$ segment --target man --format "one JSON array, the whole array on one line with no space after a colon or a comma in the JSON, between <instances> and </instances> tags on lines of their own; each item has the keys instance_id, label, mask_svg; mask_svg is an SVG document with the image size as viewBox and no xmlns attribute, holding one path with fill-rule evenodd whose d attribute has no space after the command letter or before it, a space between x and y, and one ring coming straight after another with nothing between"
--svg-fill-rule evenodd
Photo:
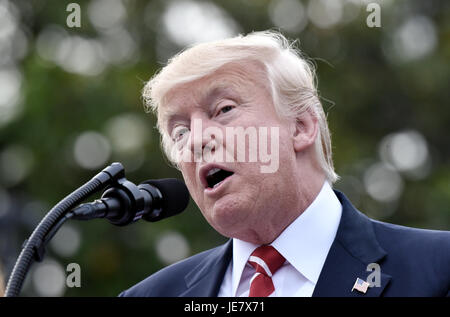
<instances>
[{"instance_id":1,"label":"man","mask_svg":"<svg viewBox=\"0 0 450 317\"><path fill-rule=\"evenodd\" d=\"M441 296L450 295L450 233L407 228L371 220L356 210L342 193L332 190L331 186L337 179L332 160L330 135L325 116L317 94L313 69L293 46L280 34L272 32L257 32L248 35L195 46L174 57L144 88L144 98L148 106L157 113L159 127L165 152L181 171L191 195L209 224L224 236L232 238L225 245L201 253L165 268L124 292L120 296Z\"/></svg>"}]
</instances>

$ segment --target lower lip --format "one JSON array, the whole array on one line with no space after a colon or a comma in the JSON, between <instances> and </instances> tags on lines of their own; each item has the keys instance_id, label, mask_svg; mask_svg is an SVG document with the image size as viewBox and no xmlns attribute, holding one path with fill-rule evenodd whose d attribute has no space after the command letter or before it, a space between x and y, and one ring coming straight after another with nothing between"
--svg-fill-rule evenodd
<instances>
[{"instance_id":1,"label":"lower lip","mask_svg":"<svg viewBox=\"0 0 450 317\"><path fill-rule=\"evenodd\" d=\"M227 178L220 182L221 183L216 184L216 186L212 188L209 187L204 190L206 194L211 196L217 194L224 186L234 175L233 173L232 175L227 177Z\"/></svg>"}]
</instances>

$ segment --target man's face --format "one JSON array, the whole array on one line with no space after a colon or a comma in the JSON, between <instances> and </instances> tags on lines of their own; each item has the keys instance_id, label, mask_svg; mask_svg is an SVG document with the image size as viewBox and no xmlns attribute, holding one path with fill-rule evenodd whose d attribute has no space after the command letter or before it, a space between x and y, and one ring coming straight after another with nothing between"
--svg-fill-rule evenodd
<instances>
[{"instance_id":1,"label":"man's face","mask_svg":"<svg viewBox=\"0 0 450 317\"><path fill-rule=\"evenodd\" d=\"M228 64L207 77L177 87L170 91L165 106L160 110L163 126L182 151L206 153L215 154L215 162L206 161L205 157L196 161L191 155L189 160L179 162L179 166L192 197L209 223L221 234L256 243L268 243L267 239L275 238L279 231L284 228L295 206L297 193L295 172L297 167L296 158L292 140L292 121L279 118L274 108L265 73L259 64L249 62ZM229 142L230 129L237 128L249 131L256 131L256 143L250 141L250 137ZM270 153L273 160L277 160L276 169L267 172L268 161L262 162L261 152ZM242 145L244 139L246 155L238 157L238 148ZM256 160L248 154L253 150L256 155ZM209 129L210 134L201 133ZM267 134L260 133L267 130Z\"/></svg>"}]
</instances>

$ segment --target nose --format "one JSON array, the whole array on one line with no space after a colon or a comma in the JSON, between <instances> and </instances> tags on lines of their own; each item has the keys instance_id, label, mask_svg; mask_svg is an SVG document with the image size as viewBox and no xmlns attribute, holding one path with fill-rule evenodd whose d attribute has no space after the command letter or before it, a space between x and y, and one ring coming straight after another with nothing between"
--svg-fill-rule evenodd
<instances>
[{"instance_id":1,"label":"nose","mask_svg":"<svg viewBox=\"0 0 450 317\"><path fill-rule=\"evenodd\" d=\"M194 156L195 161L200 161L206 155L213 155L218 147L221 146L222 138L223 133L221 128L214 122L208 118L204 116L195 116L191 121L191 130L189 142L190 142L190 149Z\"/></svg>"}]
</instances>

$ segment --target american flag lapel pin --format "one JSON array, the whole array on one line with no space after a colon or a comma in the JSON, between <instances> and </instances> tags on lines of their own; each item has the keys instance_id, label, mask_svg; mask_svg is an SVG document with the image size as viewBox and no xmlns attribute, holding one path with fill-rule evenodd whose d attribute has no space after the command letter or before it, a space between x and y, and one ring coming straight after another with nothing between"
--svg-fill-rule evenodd
<instances>
[{"instance_id":1,"label":"american flag lapel pin","mask_svg":"<svg viewBox=\"0 0 450 317\"><path fill-rule=\"evenodd\" d=\"M358 291L364 294L366 293L369 286L369 283L359 278L357 278L354 285L352 289L352 291L356 289Z\"/></svg>"}]
</instances>

